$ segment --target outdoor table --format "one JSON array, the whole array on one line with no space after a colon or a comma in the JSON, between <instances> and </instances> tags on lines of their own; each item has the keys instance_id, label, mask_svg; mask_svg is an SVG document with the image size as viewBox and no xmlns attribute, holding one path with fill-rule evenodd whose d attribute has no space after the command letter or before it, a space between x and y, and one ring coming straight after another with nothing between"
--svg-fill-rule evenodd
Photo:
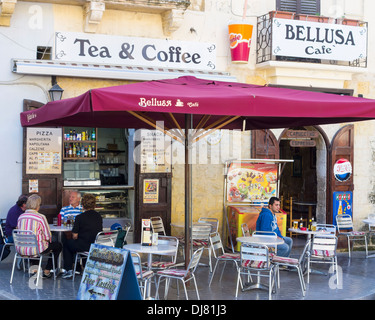
<instances>
[{"instance_id":1,"label":"outdoor table","mask_svg":"<svg viewBox=\"0 0 375 320\"><path fill-rule=\"evenodd\" d=\"M57 232L58 238L58 240L61 244L62 242L62 233L65 232L69 232L73 229L70 227L66 227L62 225L61 226L57 226L52 224L49 224L50 230L52 232ZM58 258L58 269L61 270L62 258L62 252L61 252Z\"/></svg>"},{"instance_id":2,"label":"outdoor table","mask_svg":"<svg viewBox=\"0 0 375 320\"><path fill-rule=\"evenodd\" d=\"M123 246L123 249L143 254L147 254L147 264L148 270L151 270L152 266L152 255L155 254L157 255L170 254L176 251L176 247L166 244L161 244L148 246L144 246L140 243L133 243L131 244L127 244ZM147 289L148 295L148 299L150 296L151 290L151 281L149 281Z\"/></svg>"},{"instance_id":3,"label":"outdoor table","mask_svg":"<svg viewBox=\"0 0 375 320\"><path fill-rule=\"evenodd\" d=\"M284 239L271 235L253 235L251 236L238 237L235 239L239 242L245 243L260 244L272 247L277 247L277 245L280 245L284 243ZM245 283L243 288L242 291L246 291L254 289L264 289L268 290L268 286L260 283L260 276L258 271L257 282L251 286L250 283Z\"/></svg>"},{"instance_id":4,"label":"outdoor table","mask_svg":"<svg viewBox=\"0 0 375 320\"><path fill-rule=\"evenodd\" d=\"M317 203L313 202L297 201L293 201L293 205L294 204L302 206L307 206L308 208L308 220L309 222L311 218L312 220L312 207L317 205Z\"/></svg>"},{"instance_id":5,"label":"outdoor table","mask_svg":"<svg viewBox=\"0 0 375 320\"><path fill-rule=\"evenodd\" d=\"M362 220L365 224L372 225L375 227L375 219L366 219ZM375 254L371 254L373 255L368 255L367 258L371 258L375 257Z\"/></svg>"}]
</instances>

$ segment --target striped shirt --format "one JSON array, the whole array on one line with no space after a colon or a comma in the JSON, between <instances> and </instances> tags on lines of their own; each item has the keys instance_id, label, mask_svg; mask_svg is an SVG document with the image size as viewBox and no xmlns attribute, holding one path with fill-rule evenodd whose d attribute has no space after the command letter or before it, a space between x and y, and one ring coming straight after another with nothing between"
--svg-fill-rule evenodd
<instances>
[{"instance_id":1,"label":"striped shirt","mask_svg":"<svg viewBox=\"0 0 375 320\"><path fill-rule=\"evenodd\" d=\"M42 214L41 214L34 210L28 209L19 218L17 224L17 229L29 231L35 232L33 233L36 234L38 245L39 253L41 253L47 249L50 242L52 238L51 233L46 217ZM25 247L19 248L16 247L17 252L18 252L22 255L30 255L28 256L36 255L37 253L35 248L29 248Z\"/></svg>"},{"instance_id":2,"label":"striped shirt","mask_svg":"<svg viewBox=\"0 0 375 320\"><path fill-rule=\"evenodd\" d=\"M83 209L81 205L76 206L78 207L74 207L71 205L63 207L62 206L60 213L62 221L67 215L70 215L74 217L74 219L79 214L83 212Z\"/></svg>"}]
</instances>

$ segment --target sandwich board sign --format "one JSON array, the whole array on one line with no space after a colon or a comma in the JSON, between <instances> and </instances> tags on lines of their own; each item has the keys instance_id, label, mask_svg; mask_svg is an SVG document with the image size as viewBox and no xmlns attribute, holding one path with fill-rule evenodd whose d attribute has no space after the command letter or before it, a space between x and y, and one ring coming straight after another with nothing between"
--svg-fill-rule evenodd
<instances>
[{"instance_id":1,"label":"sandwich board sign","mask_svg":"<svg viewBox=\"0 0 375 320\"><path fill-rule=\"evenodd\" d=\"M90 248L89 254L81 281L77 296L77 300L141 300L142 298L130 252L124 249L106 246L98 244L92 244Z\"/></svg>"}]
</instances>

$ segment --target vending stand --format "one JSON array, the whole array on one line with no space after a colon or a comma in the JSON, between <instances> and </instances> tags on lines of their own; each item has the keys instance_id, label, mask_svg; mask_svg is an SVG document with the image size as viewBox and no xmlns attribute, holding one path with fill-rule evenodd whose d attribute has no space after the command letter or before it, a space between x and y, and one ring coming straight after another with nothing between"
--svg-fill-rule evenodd
<instances>
[{"instance_id":1,"label":"vending stand","mask_svg":"<svg viewBox=\"0 0 375 320\"><path fill-rule=\"evenodd\" d=\"M274 196L279 197L279 181L281 173L286 163L293 162L293 160L267 159L241 159L228 161L225 164L224 203L224 207L223 211L227 225L227 247L237 251L240 251L240 243L237 243L236 238L242 236L241 225L245 222L251 232L255 231L256 221L263 206L267 206L270 198ZM278 225L282 235L286 236L286 229L287 217L286 213L282 211L277 215Z\"/></svg>"}]
</instances>

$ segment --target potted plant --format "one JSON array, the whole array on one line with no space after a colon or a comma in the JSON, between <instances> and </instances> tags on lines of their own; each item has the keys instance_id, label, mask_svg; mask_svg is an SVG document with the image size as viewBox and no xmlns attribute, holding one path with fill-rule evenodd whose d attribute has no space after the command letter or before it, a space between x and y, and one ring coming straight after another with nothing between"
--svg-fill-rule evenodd
<instances>
[{"instance_id":1,"label":"potted plant","mask_svg":"<svg viewBox=\"0 0 375 320\"><path fill-rule=\"evenodd\" d=\"M328 23L330 18L328 17L322 16L318 14L314 15L298 14L296 14L296 20L310 21L324 23Z\"/></svg>"},{"instance_id":2,"label":"potted plant","mask_svg":"<svg viewBox=\"0 0 375 320\"><path fill-rule=\"evenodd\" d=\"M344 17L336 19L336 24L339 24L353 26L358 26L360 25L360 21L358 20L352 19L348 19Z\"/></svg>"},{"instance_id":3,"label":"potted plant","mask_svg":"<svg viewBox=\"0 0 375 320\"><path fill-rule=\"evenodd\" d=\"M289 19L294 19L295 14L294 12L280 11L272 11L270 12L269 13L270 19L274 18Z\"/></svg>"}]
</instances>

